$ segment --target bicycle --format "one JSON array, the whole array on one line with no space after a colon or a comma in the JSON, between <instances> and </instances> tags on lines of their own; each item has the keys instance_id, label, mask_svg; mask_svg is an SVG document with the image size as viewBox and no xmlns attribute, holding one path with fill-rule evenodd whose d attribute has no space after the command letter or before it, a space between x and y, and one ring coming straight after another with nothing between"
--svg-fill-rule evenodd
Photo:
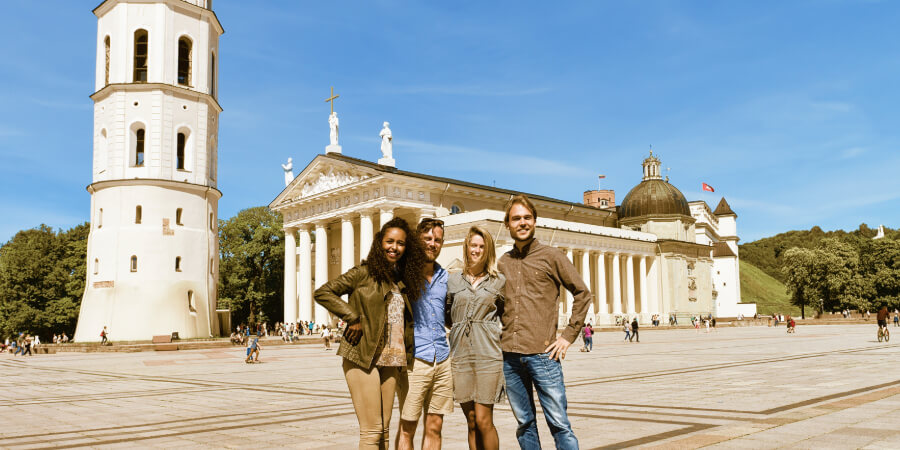
<instances>
[{"instance_id":1,"label":"bicycle","mask_svg":"<svg viewBox=\"0 0 900 450\"><path fill-rule=\"evenodd\" d=\"M879 326L877 337L879 342L888 342L890 338L890 333L888 328L885 324L885 326Z\"/></svg>"}]
</instances>

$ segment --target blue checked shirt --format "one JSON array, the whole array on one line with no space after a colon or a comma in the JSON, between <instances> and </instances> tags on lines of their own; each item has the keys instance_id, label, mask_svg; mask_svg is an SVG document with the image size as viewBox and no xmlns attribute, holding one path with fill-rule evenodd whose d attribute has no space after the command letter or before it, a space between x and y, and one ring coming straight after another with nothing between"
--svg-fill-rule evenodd
<instances>
[{"instance_id":1,"label":"blue checked shirt","mask_svg":"<svg viewBox=\"0 0 900 450\"><path fill-rule=\"evenodd\" d=\"M445 329L445 305L447 292L448 272L435 261L434 266L435 270L430 283L426 282L426 287L422 296L416 301L412 302L415 344L414 357L424 361L435 363L444 361L449 357L450 351Z\"/></svg>"}]
</instances>

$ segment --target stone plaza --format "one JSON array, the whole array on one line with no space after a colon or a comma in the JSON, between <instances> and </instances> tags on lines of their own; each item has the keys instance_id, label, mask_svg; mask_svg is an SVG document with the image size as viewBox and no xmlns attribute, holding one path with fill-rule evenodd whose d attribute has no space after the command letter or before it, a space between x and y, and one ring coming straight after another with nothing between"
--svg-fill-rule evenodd
<instances>
[{"instance_id":1,"label":"stone plaza","mask_svg":"<svg viewBox=\"0 0 900 450\"><path fill-rule=\"evenodd\" d=\"M570 351L564 364L571 422L583 448L893 448L900 448L900 337L889 343L876 342L875 325L799 325L796 334L786 334L784 327L723 327L708 333L691 329L642 328L640 343L622 342L622 332L597 332L593 352ZM61 353L28 357L0 356L3 392L0 402L0 448L356 448L358 427L340 367L340 358L320 345L263 345L259 364L245 364L243 347L136 353ZM466 448L466 424L458 407L444 422L444 448ZM515 420L507 404L494 408L502 447L515 449ZM553 448L552 438L539 412L540 433L544 448ZM399 413L394 409L392 434L396 432Z\"/></svg>"}]
</instances>

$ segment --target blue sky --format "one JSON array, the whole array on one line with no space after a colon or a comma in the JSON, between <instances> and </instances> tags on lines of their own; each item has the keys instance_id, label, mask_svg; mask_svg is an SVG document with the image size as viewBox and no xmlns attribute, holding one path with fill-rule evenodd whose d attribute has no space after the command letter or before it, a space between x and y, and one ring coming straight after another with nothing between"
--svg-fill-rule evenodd
<instances>
[{"instance_id":1,"label":"blue sky","mask_svg":"<svg viewBox=\"0 0 900 450\"><path fill-rule=\"evenodd\" d=\"M641 178L640 164L650 145L688 200L706 200L713 207L723 195L737 212L742 243L796 228L855 229L859 224L900 226L900 132L897 109L900 100L900 2L840 1L443 2L312 2L215 0L215 10L226 31L220 43L220 104L219 164L220 218L229 218L244 208L267 204L284 188L280 164L293 156L296 173L328 144L328 92L335 86L344 154L374 161L380 156L378 135L383 121L391 122L398 168L576 201L605 174L604 187L615 189L619 201ZM0 32L0 242L41 223L64 229L89 219L92 142L92 94L95 62L96 19L91 12L98 0L4 1ZM702 181L716 187L715 194L700 191Z\"/></svg>"}]
</instances>

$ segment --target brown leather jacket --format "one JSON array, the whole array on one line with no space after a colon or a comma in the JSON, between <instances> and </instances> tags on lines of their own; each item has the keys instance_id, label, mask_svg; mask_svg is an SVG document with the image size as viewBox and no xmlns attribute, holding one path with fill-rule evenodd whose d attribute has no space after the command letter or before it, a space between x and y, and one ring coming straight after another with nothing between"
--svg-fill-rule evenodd
<instances>
[{"instance_id":1,"label":"brown leather jacket","mask_svg":"<svg viewBox=\"0 0 900 450\"><path fill-rule=\"evenodd\" d=\"M375 353L382 339L387 321L387 312L388 302L386 298L392 289L389 283L377 283L369 274L367 266L361 265L353 268L337 278L328 282L316 290L314 294L315 301L339 318L351 324L359 320L362 326L363 333L359 343L355 347L342 339L337 354L364 368L371 368L374 363ZM407 368L412 364L414 349L413 317L410 301L404 293L404 341L407 355ZM347 303L340 297L346 294L350 295ZM403 284L399 281L398 285L403 289Z\"/></svg>"}]
</instances>

